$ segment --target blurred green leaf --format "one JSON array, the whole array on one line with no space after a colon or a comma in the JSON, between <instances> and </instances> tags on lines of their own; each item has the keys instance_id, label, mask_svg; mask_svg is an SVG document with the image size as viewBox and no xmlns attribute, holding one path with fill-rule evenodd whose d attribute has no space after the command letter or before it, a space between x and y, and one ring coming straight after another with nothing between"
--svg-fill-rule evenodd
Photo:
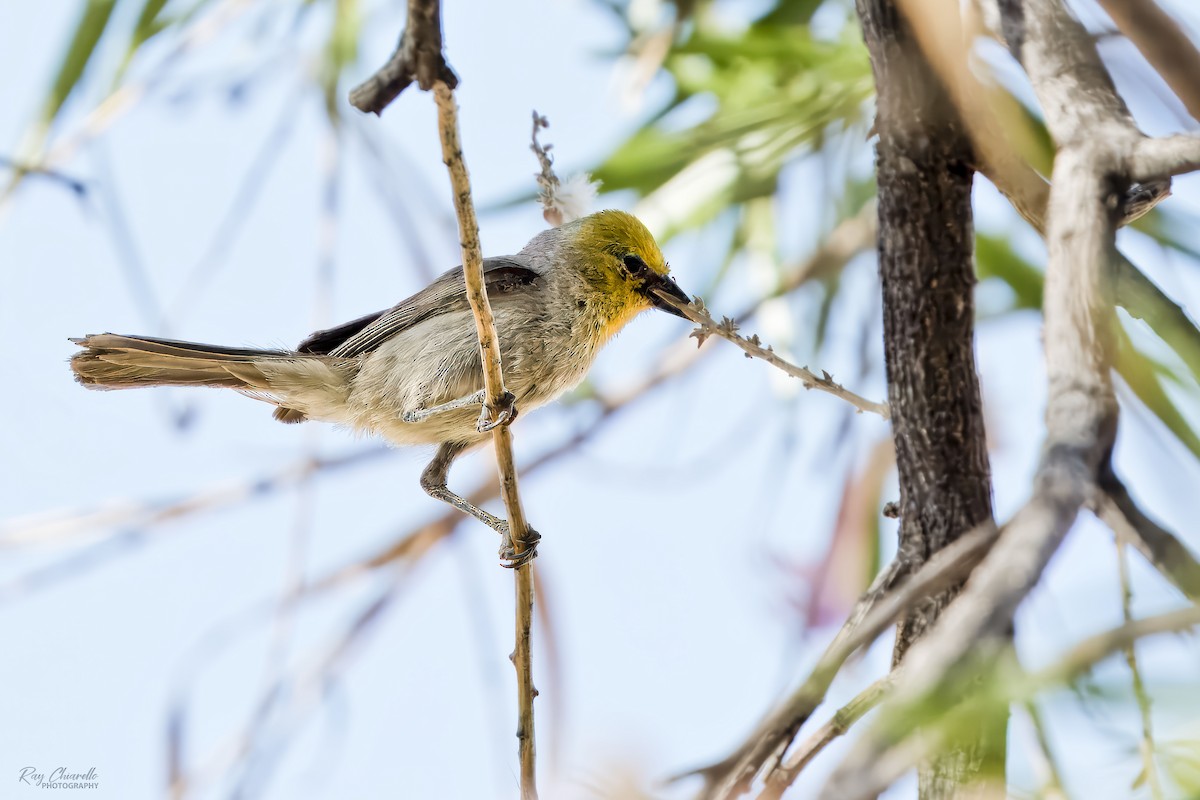
<instances>
[{"instance_id":1,"label":"blurred green leaf","mask_svg":"<svg viewBox=\"0 0 1200 800\"><path fill-rule=\"evenodd\" d=\"M41 129L47 130L82 77L110 20L117 0L88 0L81 15L42 109L39 121Z\"/></svg>"},{"instance_id":2,"label":"blurred green leaf","mask_svg":"<svg viewBox=\"0 0 1200 800\"><path fill-rule=\"evenodd\" d=\"M1200 251L1195 244L1195 218L1189 219L1185 215L1157 208L1132 223L1130 227L1152 238L1161 245L1181 252L1200 261Z\"/></svg>"},{"instance_id":3,"label":"blurred green leaf","mask_svg":"<svg viewBox=\"0 0 1200 800\"><path fill-rule=\"evenodd\" d=\"M824 4L824 0L783 0L755 23L755 27L766 27L782 25L806 25L811 22L813 15L820 6Z\"/></svg>"},{"instance_id":4,"label":"blurred green leaf","mask_svg":"<svg viewBox=\"0 0 1200 800\"><path fill-rule=\"evenodd\" d=\"M1171 372L1167 367L1136 348L1125 330L1117 325L1117 350L1115 362L1116 369L1129 387L1139 399L1196 458L1200 459L1200 437L1164 389L1161 380Z\"/></svg>"},{"instance_id":5,"label":"blurred green leaf","mask_svg":"<svg viewBox=\"0 0 1200 800\"><path fill-rule=\"evenodd\" d=\"M821 280L821 285L823 293L814 325L813 343L812 348L814 353L819 353L824 345L829 331L829 327L832 317L832 312L840 284L840 273Z\"/></svg>"},{"instance_id":6,"label":"blurred green leaf","mask_svg":"<svg viewBox=\"0 0 1200 800\"><path fill-rule=\"evenodd\" d=\"M1159 760L1170 779L1180 791L1179 797L1200 797L1200 740L1177 740L1160 743L1159 752Z\"/></svg>"},{"instance_id":7,"label":"blurred green leaf","mask_svg":"<svg viewBox=\"0 0 1200 800\"><path fill-rule=\"evenodd\" d=\"M162 12L169 0L146 0L139 15L132 34L129 49L130 53L134 52L146 41L166 27L167 23L162 17Z\"/></svg>"},{"instance_id":8,"label":"blurred green leaf","mask_svg":"<svg viewBox=\"0 0 1200 800\"><path fill-rule=\"evenodd\" d=\"M1163 380L1182 381L1169 367L1135 348L1126 330L1118 330L1118 344L1115 368L1137 397L1196 457L1200 459L1200 437L1164 389ZM1013 309L1041 309L1044 276L1041 270L1019 255L1006 238L979 233L976 237L976 268L981 279L994 278L1007 283L1014 295ZM1172 312L1167 299L1143 275L1141 280L1133 279L1138 288L1129 298L1122 298L1133 316L1141 318L1133 309L1140 309L1158 335L1188 364L1195 373L1200 361L1200 333L1177 305Z\"/></svg>"},{"instance_id":9,"label":"blurred green leaf","mask_svg":"<svg viewBox=\"0 0 1200 800\"><path fill-rule=\"evenodd\" d=\"M1055 152L1055 144L1041 116L1016 100L1011 93L1001 89L996 89L994 94L1003 99L1003 107L1011 109L1019 109L1019 114L1005 117L1006 135L1019 154L1027 160L1031 167L1044 177L1052 174Z\"/></svg>"},{"instance_id":10,"label":"blurred green leaf","mask_svg":"<svg viewBox=\"0 0 1200 800\"><path fill-rule=\"evenodd\" d=\"M1117 294L1118 302L1130 315L1147 323L1162 340L1177 354L1187 367L1196 381L1200 383L1200 330L1182 307L1170 298L1134 265L1127 263L1127 268L1118 269Z\"/></svg>"},{"instance_id":11,"label":"blurred green leaf","mask_svg":"<svg viewBox=\"0 0 1200 800\"><path fill-rule=\"evenodd\" d=\"M114 76L113 85L119 84L129 66L143 45L157 34L168 27L168 21L161 15L169 0L145 0L135 24L123 59Z\"/></svg>"},{"instance_id":12,"label":"blurred green leaf","mask_svg":"<svg viewBox=\"0 0 1200 800\"><path fill-rule=\"evenodd\" d=\"M663 67L673 77L677 91L665 107L612 154L594 173L608 191L632 189L645 198L659 193L661 203L675 214L664 236L708 223L728 207L775 194L781 170L801 156L822 148L828 139L861 122L873 88L867 54L855 27L848 25L837 39L816 39L804 25L760 24L733 34L710 31L699 26L674 46ZM680 126L676 120L707 111L696 124Z\"/></svg>"},{"instance_id":13,"label":"blurred green leaf","mask_svg":"<svg viewBox=\"0 0 1200 800\"><path fill-rule=\"evenodd\" d=\"M1043 271L1016 252L1009 238L976 232L976 269L980 280L992 278L1001 280L1009 286L1015 295L1013 309L1041 309L1042 304L1044 277Z\"/></svg>"},{"instance_id":14,"label":"blurred green leaf","mask_svg":"<svg viewBox=\"0 0 1200 800\"><path fill-rule=\"evenodd\" d=\"M324 91L326 109L330 120L335 122L340 119L339 101L341 96L339 89L339 83L344 71L355 63L358 57L359 38L362 30L362 14L358 0L333 0L334 8L334 21L326 45L320 79Z\"/></svg>"}]
</instances>

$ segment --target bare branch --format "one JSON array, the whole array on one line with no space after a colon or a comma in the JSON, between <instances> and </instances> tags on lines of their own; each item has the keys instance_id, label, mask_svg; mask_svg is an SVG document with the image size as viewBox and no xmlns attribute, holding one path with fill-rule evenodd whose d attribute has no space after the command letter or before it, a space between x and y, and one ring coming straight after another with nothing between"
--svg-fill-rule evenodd
<instances>
[{"instance_id":1,"label":"bare branch","mask_svg":"<svg viewBox=\"0 0 1200 800\"><path fill-rule=\"evenodd\" d=\"M1178 538L1146 515L1138 506L1117 476L1110 471L1101 476L1101 487L1104 492L1096 510L1101 519L1120 537L1129 542L1163 575L1191 600L1200 602L1200 562Z\"/></svg>"},{"instance_id":2,"label":"bare branch","mask_svg":"<svg viewBox=\"0 0 1200 800\"><path fill-rule=\"evenodd\" d=\"M1146 138L1137 142L1130 157L1128 171L1131 178L1138 181L1150 181L1161 180L1200 169L1200 135L1178 134L1160 138Z\"/></svg>"},{"instance_id":3,"label":"bare branch","mask_svg":"<svg viewBox=\"0 0 1200 800\"><path fill-rule=\"evenodd\" d=\"M1146 690L1137 658L1135 644L1131 642L1123 649L1127 665L1131 671L1133 691L1140 715L1142 736L1139 748L1139 753L1143 763L1143 770L1152 800L1164 800L1162 787L1154 757L1155 748L1153 736L1152 711L1150 698ZM1133 595L1124 537L1116 536L1118 567L1123 620L1127 624L1133 621L1132 605Z\"/></svg>"},{"instance_id":4,"label":"bare branch","mask_svg":"<svg viewBox=\"0 0 1200 800\"><path fill-rule=\"evenodd\" d=\"M1125 623L1120 626L1089 637L1071 648L1060 660L1031 674L1029 681L1032 688L1043 688L1066 684L1082 675L1099 662L1145 637L1166 633L1186 631L1200 625L1200 605L1192 605L1173 611Z\"/></svg>"},{"instance_id":5,"label":"bare branch","mask_svg":"<svg viewBox=\"0 0 1200 800\"><path fill-rule=\"evenodd\" d=\"M540 171L535 177L539 188L539 200L543 205L545 221L553 227L559 227L564 222L562 212L555 207L553 199L561 183L553 168L553 159L549 154L553 145L542 145L539 141L539 131L549 127L549 121L534 109L532 117L531 149L539 163Z\"/></svg>"},{"instance_id":6,"label":"bare branch","mask_svg":"<svg viewBox=\"0 0 1200 800\"><path fill-rule=\"evenodd\" d=\"M1143 637L1164 633L1186 631L1200 624L1200 604L1128 623L1088 638L1068 650L1058 661L1036 672L1028 673L1016 666L1010 650L988 655L977 662L984 668L978 677L993 687L988 697L950 709L945 694L935 690L902 705L891 702L881 714L881 724L902 727L905 716L930 716L931 710L947 710L937 724L924 733L901 741L856 773L849 775L832 791L828 787L821 796L841 800L858 800L872 798L914 764L931 756L952 737L954 728L968 718L983 713L982 703L1001 705L1029 700L1044 690L1069 684L1103 660L1125 649ZM902 680L910 674L912 665L908 663L897 679ZM962 796L975 797L977 793L964 792Z\"/></svg>"},{"instance_id":7,"label":"bare branch","mask_svg":"<svg viewBox=\"0 0 1200 800\"><path fill-rule=\"evenodd\" d=\"M373 446L334 456L300 458L273 473L217 485L180 498L167 500L131 500L111 501L94 508L52 513L0 522L0 551L12 548L68 543L94 534L100 529L140 530L194 514L217 510L248 500L262 498L297 485L315 474L335 471L368 463L394 452L383 446Z\"/></svg>"},{"instance_id":8,"label":"bare branch","mask_svg":"<svg viewBox=\"0 0 1200 800\"><path fill-rule=\"evenodd\" d=\"M984 85L968 67L966 45L957 28L927 24L929 20L945 19L949 9L930 6L939 0L900 0L908 16L916 14L915 31L927 57L951 92L977 152L977 167L1010 202L1018 213L1042 236L1046 234L1046 210L1050 189L1049 183L1030 166L1003 134L1002 118L1022 113L1014 100ZM1119 253L1115 253L1118 280L1116 302L1140 320L1155 315L1154 327L1160 331L1164 325L1182 329L1195 328L1183 309L1168 297L1134 265ZM1125 191L1120 207L1119 228L1145 215L1172 193L1168 179L1134 184ZM991 32L998 37L1003 33L997 0L980 0L979 6ZM1023 26L1010 18L1007 29L1019 59L1019 43L1023 36Z\"/></svg>"},{"instance_id":9,"label":"bare branch","mask_svg":"<svg viewBox=\"0 0 1200 800\"><path fill-rule=\"evenodd\" d=\"M356 108L365 112L379 114L415 80L422 90L431 90L438 81L452 89L457 86L458 79L444 57L440 5L440 0L408 0L407 20L396 50L385 64L374 75L350 91L349 102Z\"/></svg>"},{"instance_id":10,"label":"bare branch","mask_svg":"<svg viewBox=\"0 0 1200 800\"><path fill-rule=\"evenodd\" d=\"M82 180L42 164L28 164L22 161L0 155L0 168L10 169L14 174L14 180L27 175L35 175L59 184L67 189L78 197L83 198L88 194L88 184Z\"/></svg>"},{"instance_id":11,"label":"bare branch","mask_svg":"<svg viewBox=\"0 0 1200 800\"><path fill-rule=\"evenodd\" d=\"M781 766L767 777L765 789L758 795L758 800L780 800L785 790L792 785L804 768L813 761L828 744L845 734L862 717L878 705L892 685L896 672L874 682L837 711L830 720L809 736L787 759Z\"/></svg>"},{"instance_id":12,"label":"bare branch","mask_svg":"<svg viewBox=\"0 0 1200 800\"><path fill-rule=\"evenodd\" d=\"M858 601L850 616L803 682L782 705L764 720L739 748L721 762L687 773L701 775L707 780L703 798L735 798L747 791L755 777L772 758L780 758L798 731L820 704L842 665L857 649L870 643L900 616L922 600L961 581L984 556L998 534L994 526L989 525L968 532L937 552L902 584L896 585L899 577L907 571L907 564L896 560L881 573Z\"/></svg>"},{"instance_id":13,"label":"bare branch","mask_svg":"<svg viewBox=\"0 0 1200 800\"><path fill-rule=\"evenodd\" d=\"M1041 713L1035 701L1031 699L1023 704L1033 729L1038 752L1035 767L1041 775L1042 784L1039 788L1039 796L1045 800L1068 800L1061 775L1061 771L1051 745Z\"/></svg>"},{"instance_id":14,"label":"bare branch","mask_svg":"<svg viewBox=\"0 0 1200 800\"><path fill-rule=\"evenodd\" d=\"M712 334L730 341L744 351L748 357L761 359L799 380L806 389L818 389L847 401L860 411L876 414L886 420L891 417L887 404L868 400L848 390L833 380L826 371L820 377L804 367L799 367L779 357L770 346L763 346L758 336L742 337L737 331L738 325L736 321L726 317L719 323L711 317L700 298L695 298L692 303L686 304L665 293L656 292L660 298L672 305L701 327L691 335L701 344Z\"/></svg>"},{"instance_id":15,"label":"bare branch","mask_svg":"<svg viewBox=\"0 0 1200 800\"><path fill-rule=\"evenodd\" d=\"M542 145L539 139L540 130L549 128L549 120L534 110L530 148L539 163L539 172L535 173L535 179L539 188L538 199L543 208L543 216L546 222L553 227L577 220L592 213L599 186L588 173L577 173L563 182L553 170L552 144Z\"/></svg>"},{"instance_id":16,"label":"bare branch","mask_svg":"<svg viewBox=\"0 0 1200 800\"><path fill-rule=\"evenodd\" d=\"M500 346L484 283L483 260L470 185L459 136L456 102L450 85L439 80L434 85L444 163L448 168L459 226L464 276L468 298L475 320L480 349L486 397L483 415L488 422L499 419L501 408L510 396L503 383ZM517 673L518 695L518 735L522 800L537 800L533 700L536 694L532 679L531 634L533 611L533 581L530 564L524 560L515 569L516 599L516 644L512 658ZM512 546L518 560L532 546L531 533L519 496L511 430L504 424L492 428L493 441Z\"/></svg>"},{"instance_id":17,"label":"bare branch","mask_svg":"<svg viewBox=\"0 0 1200 800\"><path fill-rule=\"evenodd\" d=\"M1170 15L1163 11L1154 0L1099 0L1100 4L1125 36L1132 42L1182 102L1192 117L1200 122L1200 84L1196 81L1200 73L1200 54L1191 40Z\"/></svg>"}]
</instances>

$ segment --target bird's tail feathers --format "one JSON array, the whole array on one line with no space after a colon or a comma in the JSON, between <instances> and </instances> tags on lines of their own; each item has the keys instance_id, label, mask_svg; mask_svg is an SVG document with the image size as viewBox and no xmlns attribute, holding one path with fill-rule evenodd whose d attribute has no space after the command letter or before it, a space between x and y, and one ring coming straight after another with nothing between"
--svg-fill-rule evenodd
<instances>
[{"instance_id":1,"label":"bird's tail feathers","mask_svg":"<svg viewBox=\"0 0 1200 800\"><path fill-rule=\"evenodd\" d=\"M269 391L270 387L260 366L262 362L297 358L296 354L278 350L242 349L148 337L119 335L106 333L71 340L84 348L70 360L77 381L88 388L104 390L156 386L205 386L246 390Z\"/></svg>"}]
</instances>

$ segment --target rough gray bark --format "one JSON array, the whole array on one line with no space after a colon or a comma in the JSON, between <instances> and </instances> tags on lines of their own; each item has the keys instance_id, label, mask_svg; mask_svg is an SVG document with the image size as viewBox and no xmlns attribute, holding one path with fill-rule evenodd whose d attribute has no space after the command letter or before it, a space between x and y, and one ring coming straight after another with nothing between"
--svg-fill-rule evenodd
<instances>
[{"instance_id":1,"label":"rough gray bark","mask_svg":"<svg viewBox=\"0 0 1200 800\"><path fill-rule=\"evenodd\" d=\"M857 6L877 85L877 175L879 191L879 264L883 294L884 345L900 488L900 563L908 574L961 534L992 520L991 487L979 384L974 359L972 148L952 101L923 55L900 11L891 0L858 0ZM953 797L991 762L999 761L1002 774L1006 719L983 720L970 742L919 772L921 798ZM898 663L960 590L957 586L934 596L912 610L899 624L893 662Z\"/></svg>"}]
</instances>

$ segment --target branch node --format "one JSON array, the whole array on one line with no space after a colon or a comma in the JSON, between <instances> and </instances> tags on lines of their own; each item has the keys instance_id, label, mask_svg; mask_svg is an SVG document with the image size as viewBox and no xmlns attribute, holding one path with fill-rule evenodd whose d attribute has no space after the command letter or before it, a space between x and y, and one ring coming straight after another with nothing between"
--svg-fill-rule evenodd
<instances>
[{"instance_id":1,"label":"branch node","mask_svg":"<svg viewBox=\"0 0 1200 800\"><path fill-rule=\"evenodd\" d=\"M349 91L349 103L361 111L378 115L412 83L416 82L420 90L429 91L439 82L453 89L458 85L458 77L448 63L444 54L439 0L409 0L406 24L396 49L386 63L365 81Z\"/></svg>"}]
</instances>

